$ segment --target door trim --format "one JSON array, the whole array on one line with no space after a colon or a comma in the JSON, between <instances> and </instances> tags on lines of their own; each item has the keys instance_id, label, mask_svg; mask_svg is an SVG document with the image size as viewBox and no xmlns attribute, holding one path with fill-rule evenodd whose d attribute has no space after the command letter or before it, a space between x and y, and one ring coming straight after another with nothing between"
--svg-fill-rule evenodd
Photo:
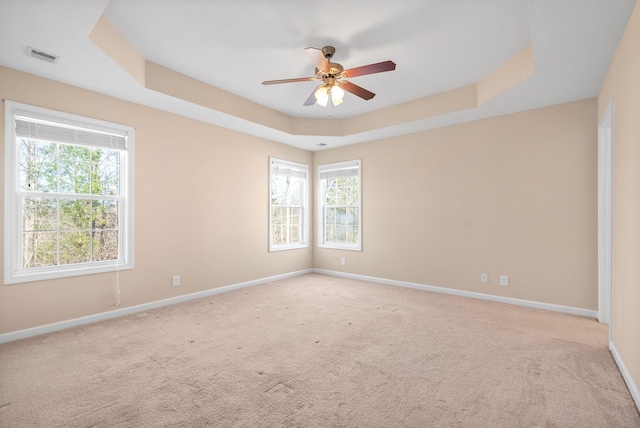
<instances>
[{"instance_id":1,"label":"door trim","mask_svg":"<svg viewBox=\"0 0 640 428\"><path fill-rule=\"evenodd\" d=\"M614 108L612 99L600 120L598 126L598 318L599 322L609 325L609 335L611 340L611 323L612 293L613 283L612 279L613 231L613 114Z\"/></svg>"}]
</instances>

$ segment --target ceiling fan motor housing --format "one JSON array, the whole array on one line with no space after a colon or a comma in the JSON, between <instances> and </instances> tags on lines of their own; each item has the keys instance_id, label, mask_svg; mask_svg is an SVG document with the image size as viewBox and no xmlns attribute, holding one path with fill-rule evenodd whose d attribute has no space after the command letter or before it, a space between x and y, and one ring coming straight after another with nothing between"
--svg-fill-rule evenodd
<instances>
[{"instance_id":1,"label":"ceiling fan motor housing","mask_svg":"<svg viewBox=\"0 0 640 428\"><path fill-rule=\"evenodd\" d=\"M344 69L342 65L338 63L334 63L330 62L329 64L330 70L327 72L321 71L317 68L315 69L316 75L319 79L332 78L339 78L343 77L343 73Z\"/></svg>"},{"instance_id":2,"label":"ceiling fan motor housing","mask_svg":"<svg viewBox=\"0 0 640 428\"><path fill-rule=\"evenodd\" d=\"M332 46L326 46L322 48L322 52L325 58L328 60L332 58L335 52L335 48Z\"/></svg>"}]
</instances>

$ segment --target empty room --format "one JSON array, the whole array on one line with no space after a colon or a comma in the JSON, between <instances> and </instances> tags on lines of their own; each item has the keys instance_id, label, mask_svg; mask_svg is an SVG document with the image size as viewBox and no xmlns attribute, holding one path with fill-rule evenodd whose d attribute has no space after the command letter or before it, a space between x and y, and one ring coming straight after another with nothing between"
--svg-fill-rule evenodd
<instances>
[{"instance_id":1,"label":"empty room","mask_svg":"<svg viewBox=\"0 0 640 428\"><path fill-rule=\"evenodd\" d=\"M358 0L336 3L283 0L0 0L0 98L2 102L3 284L0 288L0 427L640 427L640 7L635 0Z\"/></svg>"}]
</instances>

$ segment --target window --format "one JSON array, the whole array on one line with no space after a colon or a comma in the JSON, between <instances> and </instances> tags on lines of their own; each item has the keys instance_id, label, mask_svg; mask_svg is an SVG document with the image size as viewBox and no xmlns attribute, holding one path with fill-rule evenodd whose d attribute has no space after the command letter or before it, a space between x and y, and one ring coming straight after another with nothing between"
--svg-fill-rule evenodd
<instances>
[{"instance_id":1,"label":"window","mask_svg":"<svg viewBox=\"0 0 640 428\"><path fill-rule=\"evenodd\" d=\"M274 251L308 247L308 209L307 184L308 166L274 158L270 158L270 239L269 250Z\"/></svg>"},{"instance_id":2,"label":"window","mask_svg":"<svg viewBox=\"0 0 640 428\"><path fill-rule=\"evenodd\" d=\"M14 283L103 272L133 267L133 128L17 103L5 101L5 283Z\"/></svg>"},{"instance_id":3,"label":"window","mask_svg":"<svg viewBox=\"0 0 640 428\"><path fill-rule=\"evenodd\" d=\"M359 160L332 164L318 166L319 180L319 188L318 192L319 198L319 246L323 247L356 250L361 250L361 180L360 170L361 162Z\"/></svg>"}]
</instances>

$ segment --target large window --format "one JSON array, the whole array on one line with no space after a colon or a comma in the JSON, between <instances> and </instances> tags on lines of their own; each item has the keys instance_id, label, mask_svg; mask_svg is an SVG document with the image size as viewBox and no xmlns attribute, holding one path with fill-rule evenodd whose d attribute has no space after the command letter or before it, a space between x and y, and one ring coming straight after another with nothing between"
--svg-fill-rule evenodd
<instances>
[{"instance_id":1,"label":"large window","mask_svg":"<svg viewBox=\"0 0 640 428\"><path fill-rule=\"evenodd\" d=\"M274 158L270 158L270 231L269 250L273 251L308 247L308 209L307 184L308 166Z\"/></svg>"},{"instance_id":2,"label":"large window","mask_svg":"<svg viewBox=\"0 0 640 428\"><path fill-rule=\"evenodd\" d=\"M361 217L361 177L360 170L361 162L359 160L332 164L318 166L319 200L318 206L319 240L319 246L323 247L356 250L361 250L361 236L362 232Z\"/></svg>"},{"instance_id":3,"label":"large window","mask_svg":"<svg viewBox=\"0 0 640 428\"><path fill-rule=\"evenodd\" d=\"M133 267L133 128L7 101L5 105L6 116L5 159L5 284L103 272Z\"/></svg>"}]
</instances>

